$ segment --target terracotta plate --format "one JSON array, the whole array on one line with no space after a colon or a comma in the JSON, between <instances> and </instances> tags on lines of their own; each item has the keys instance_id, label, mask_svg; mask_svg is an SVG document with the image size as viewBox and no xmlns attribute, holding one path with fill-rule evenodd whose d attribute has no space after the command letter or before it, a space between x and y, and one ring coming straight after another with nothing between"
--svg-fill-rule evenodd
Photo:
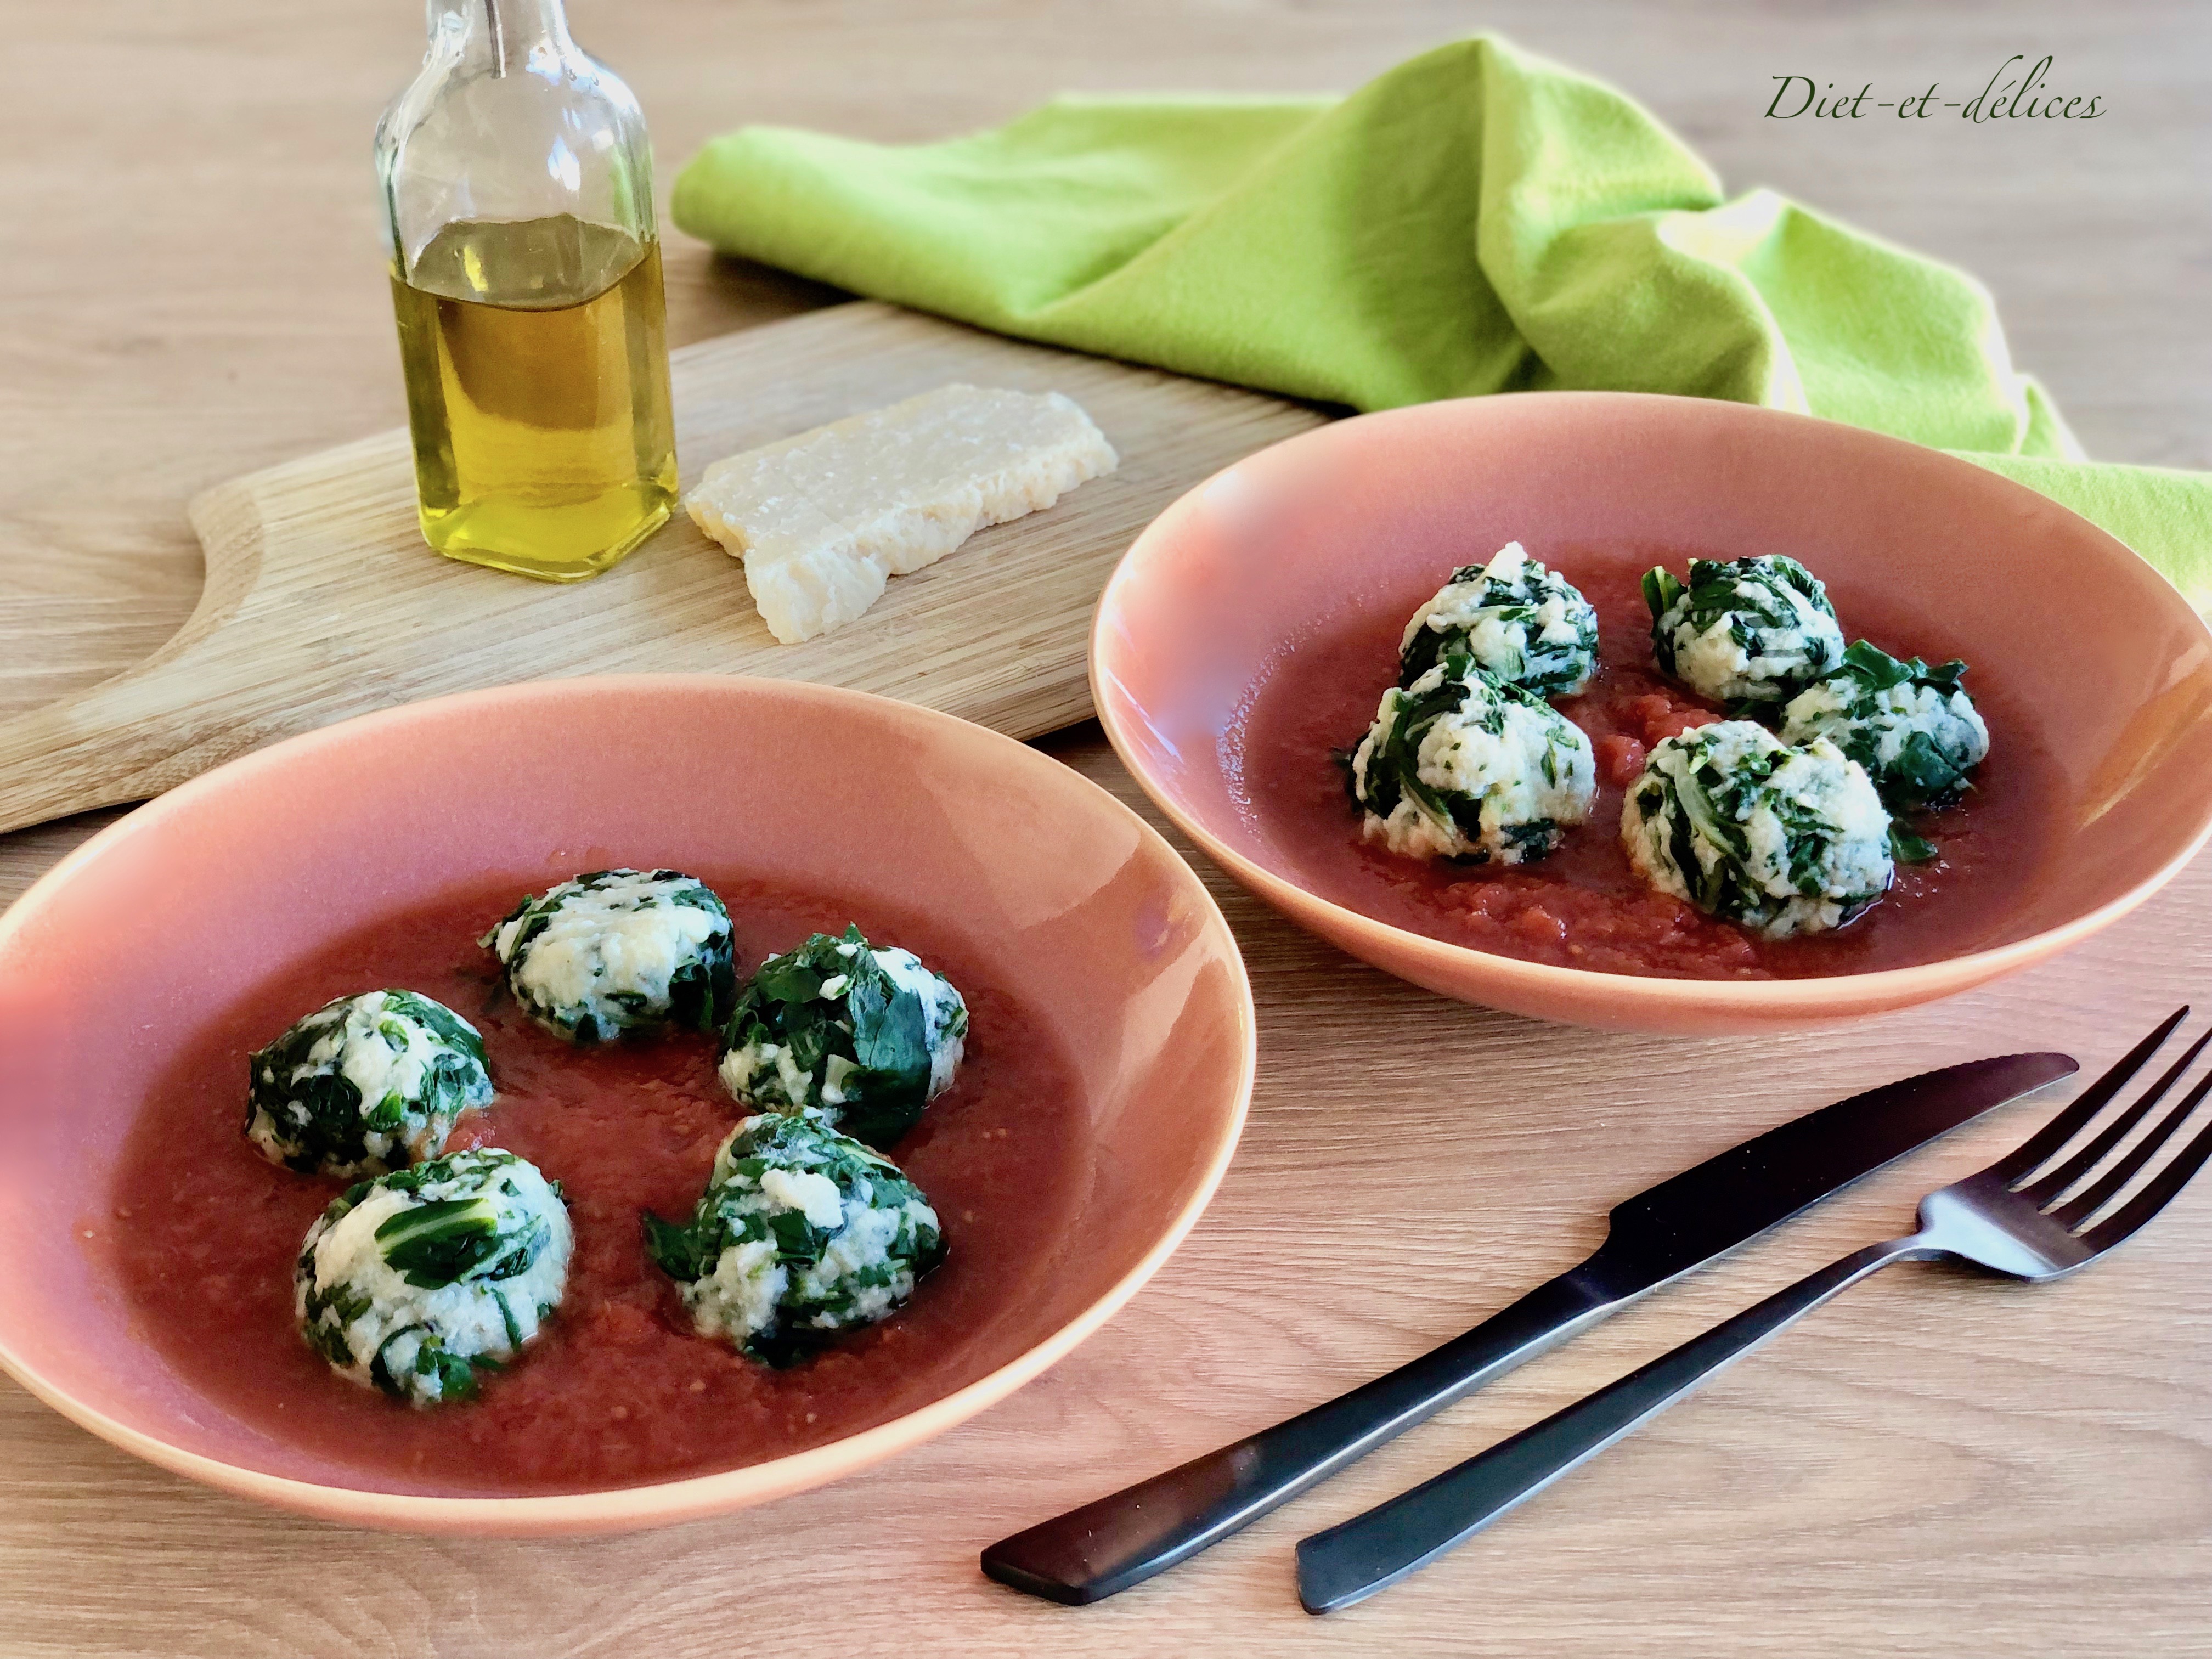
<instances>
[{"instance_id":1,"label":"terracotta plate","mask_svg":"<svg viewBox=\"0 0 2212 1659\"><path fill-rule=\"evenodd\" d=\"M1103 1322L1164 1261L1208 1201L1237 1142L1252 1084L1255 1028L1247 979L1231 934L1196 876L1158 835L1104 792L1036 750L948 716L856 693L777 682L699 676L562 680L450 697L345 722L227 764L139 810L80 848L0 919L0 1360L33 1392L100 1435L171 1469L295 1510L356 1523L458 1532L569 1533L660 1523L755 1504L833 1480L946 1429L1039 1374ZM79 1224L98 1212L149 1082L240 985L260 982L337 937L447 890L502 877L520 893L581 868L620 862L749 870L765 880L926 911L1029 992L1071 1060L1083 1091L1085 1176L1040 1296L1031 1273L965 1344L925 1358L939 1370L921 1407L828 1445L701 1477L574 1495L464 1498L356 1488L284 1440L282 1425L244 1421L198 1390L133 1332L127 1299Z\"/></svg>"},{"instance_id":2,"label":"terracotta plate","mask_svg":"<svg viewBox=\"0 0 2212 1659\"><path fill-rule=\"evenodd\" d=\"M1858 428L1729 403L1628 394L1559 392L1445 402L1353 419L1292 439L1236 465L1175 503L1142 534L1109 580L1097 616L1091 661L1095 702L1112 744L1148 793L1222 867L1294 920L1370 963L1447 995L1530 1015L1618 1029L1711 1033L1807 1024L1904 1006L1954 993L2046 957L2115 920L2167 880L2212 832L2212 635L2172 586L2114 538L2047 499L1957 459ZM2008 719L1995 741L2035 757L2032 862L1977 902L1970 935L1881 970L1765 981L1668 979L1545 965L1439 941L1319 896L1289 836L1243 775L1244 723L1256 690L1291 652L1353 625L1399 624L1460 565L1514 539L1580 580L1698 556L1793 554L1830 583L1848 632L1878 633L1872 615L1969 660L1975 686L2001 688Z\"/></svg>"}]
</instances>

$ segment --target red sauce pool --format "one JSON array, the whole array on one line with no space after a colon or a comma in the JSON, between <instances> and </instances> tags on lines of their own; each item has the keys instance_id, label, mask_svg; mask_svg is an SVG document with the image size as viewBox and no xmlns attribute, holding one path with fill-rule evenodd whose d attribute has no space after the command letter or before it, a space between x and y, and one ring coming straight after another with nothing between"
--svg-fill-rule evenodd
<instances>
[{"instance_id":1,"label":"red sauce pool","mask_svg":"<svg viewBox=\"0 0 2212 1659\"><path fill-rule=\"evenodd\" d=\"M1660 675L1650 651L1650 618L1635 572L1622 570L1583 580L1564 554L1556 565L1585 592L1601 619L1601 667L1584 693L1555 705L1591 737L1600 787L1594 814L1543 861L1516 866L1469 866L1402 858L1364 842L1334 751L1357 744L1395 676L1399 636L1418 599L1400 611L1332 618L1283 652L1263 674L1224 741L1224 759L1242 785L1245 811L1312 891L1358 913L1449 943L1540 963L1617 973L1692 978L1802 977L1868 971L1932 961L1996 941L2014 899L2043 854L2058 775L2004 688L1974 666L1968 686L1992 733L1992 749L1966 803L1944 813L1919 815L1913 826L1940 849L1935 861L1899 867L1896 886L1866 915L1841 930L1779 941L1761 940L1650 888L1632 870L1618 837L1622 800L1651 745L1672 733L1724 717L1720 709ZM1849 638L1863 634L1897 654L1939 660L1952 654L1885 614L1881 602L1850 603L1836 596Z\"/></svg>"},{"instance_id":2,"label":"red sauce pool","mask_svg":"<svg viewBox=\"0 0 2212 1659\"><path fill-rule=\"evenodd\" d=\"M728 1468L806 1449L898 1416L941 1393L942 1362L1041 1273L1083 1181L1083 1101L1077 1077L1048 1026L1016 990L925 921L703 873L732 914L741 972L807 936L857 921L873 940L911 948L962 988L971 1014L965 1057L954 1084L891 1152L938 1210L951 1249L905 1310L795 1368L779 1373L694 1334L672 1285L644 1254L639 1210L681 1218L699 1196L719 1142L742 1114L714 1077L712 1039L690 1034L576 1051L522 1018L474 941L514 902L511 887L460 895L382 922L248 992L198 1036L149 1095L112 1188L120 1275L143 1331L181 1374L246 1421L395 1491L483 1495L586 1490ZM304 1231L345 1183L295 1174L267 1163L243 1139L247 1054L331 998L380 986L414 988L455 1007L482 1030L499 1098L457 1127L451 1146L498 1145L528 1158L563 1185L577 1240L563 1304L548 1332L469 1404L421 1412L337 1377L305 1345L294 1324L292 1267Z\"/></svg>"}]
</instances>

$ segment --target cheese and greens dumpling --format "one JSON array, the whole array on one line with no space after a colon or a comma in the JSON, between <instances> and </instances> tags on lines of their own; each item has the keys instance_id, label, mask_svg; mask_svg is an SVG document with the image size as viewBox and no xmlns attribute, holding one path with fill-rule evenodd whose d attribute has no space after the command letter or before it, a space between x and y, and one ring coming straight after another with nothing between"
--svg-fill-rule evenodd
<instances>
[{"instance_id":1,"label":"cheese and greens dumpling","mask_svg":"<svg viewBox=\"0 0 2212 1659\"><path fill-rule=\"evenodd\" d=\"M1715 722L1665 739L1654 747L1624 803L1620 833L1631 864L1655 887L1688 902L1700 910L1771 939L1840 927L1877 901L1891 884L1890 818L1865 770L1826 738L1792 747L1753 722Z\"/></svg>"},{"instance_id":2,"label":"cheese and greens dumpling","mask_svg":"<svg viewBox=\"0 0 2212 1659\"><path fill-rule=\"evenodd\" d=\"M642 1218L649 1254L674 1280L698 1330L776 1366L793 1363L839 1333L881 1321L909 1299L919 1279L939 1263L946 1252L937 1216L920 1190L891 1163L812 1113L750 1116L737 1126L719 1150L708 1182L689 1223L680 1226L648 1213Z\"/></svg>"},{"instance_id":3,"label":"cheese and greens dumpling","mask_svg":"<svg viewBox=\"0 0 2212 1659\"><path fill-rule=\"evenodd\" d=\"M1571 696L1583 689L1596 668L1598 624L1595 609L1575 586L1527 555L1518 542L1508 544L1486 563L1465 566L1409 622L1401 640L1400 684L1407 686L1451 653L1462 653L1497 678L1547 697Z\"/></svg>"},{"instance_id":4,"label":"cheese and greens dumpling","mask_svg":"<svg viewBox=\"0 0 2212 1659\"><path fill-rule=\"evenodd\" d=\"M1455 652L1404 687L1385 692L1374 723L1352 755L1349 783L1353 799L1364 811L1363 834L1405 855L1513 864L1540 858L1555 848L1567 828L1587 820L1596 798L1593 751L1587 735L1534 694L1498 679Z\"/></svg>"},{"instance_id":5,"label":"cheese and greens dumpling","mask_svg":"<svg viewBox=\"0 0 2212 1659\"><path fill-rule=\"evenodd\" d=\"M1646 572L1642 586L1653 619L1652 639L1659 666L1707 697L1721 702L1781 702L1833 670L1844 657L1844 638L1823 585L1794 559L1769 556L1721 562L1692 559L1687 586L1662 567Z\"/></svg>"},{"instance_id":6,"label":"cheese and greens dumpling","mask_svg":"<svg viewBox=\"0 0 2212 1659\"><path fill-rule=\"evenodd\" d=\"M876 1147L886 1147L918 1121L927 1102L949 1088L964 1048L969 1014L959 991L904 949L873 949L856 926L841 937L816 933L794 950L767 960L743 990L726 1030L719 1075L733 1097L750 1109L787 1112L817 1110L839 1128Z\"/></svg>"},{"instance_id":7,"label":"cheese and greens dumpling","mask_svg":"<svg viewBox=\"0 0 2212 1659\"><path fill-rule=\"evenodd\" d=\"M1866 770L1887 804L1897 812L1954 804L1968 787L1968 775L1988 754L1990 742L1985 724L1961 685L1966 665L1957 659L1932 668L1920 659L1899 660L1863 640L1848 648L1838 670L1797 695L1783 710L1782 738L1795 744L1823 736Z\"/></svg>"},{"instance_id":8,"label":"cheese and greens dumpling","mask_svg":"<svg viewBox=\"0 0 2212 1659\"><path fill-rule=\"evenodd\" d=\"M295 1266L295 1312L307 1342L341 1375L421 1407L471 1398L483 1370L499 1369L535 1336L561 1303L574 1243L570 1219L558 1192L533 1165L502 1150L462 1151L354 1186L335 1200L308 1230Z\"/></svg>"},{"instance_id":9,"label":"cheese and greens dumpling","mask_svg":"<svg viewBox=\"0 0 2212 1659\"><path fill-rule=\"evenodd\" d=\"M505 966L508 988L540 1025L582 1045L609 1040L623 1032L667 1024L711 1031L726 1018L734 998L736 981L730 919L720 900L698 879L676 871L620 869L585 873L524 900L481 940Z\"/></svg>"},{"instance_id":10,"label":"cheese and greens dumpling","mask_svg":"<svg viewBox=\"0 0 2212 1659\"><path fill-rule=\"evenodd\" d=\"M379 1173L434 1157L442 1151L455 1119L466 1109L488 1104L495 1096L480 1035L461 1015L430 999L406 990L379 990L335 1000L293 1025L268 1047L249 1056L249 1109L244 1133L271 1161L300 1171L343 1177Z\"/></svg>"}]
</instances>

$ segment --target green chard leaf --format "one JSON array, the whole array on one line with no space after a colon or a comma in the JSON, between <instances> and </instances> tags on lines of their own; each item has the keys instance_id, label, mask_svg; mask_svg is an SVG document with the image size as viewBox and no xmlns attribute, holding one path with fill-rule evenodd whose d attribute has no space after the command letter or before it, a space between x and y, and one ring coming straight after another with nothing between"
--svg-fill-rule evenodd
<instances>
[{"instance_id":1,"label":"green chard leaf","mask_svg":"<svg viewBox=\"0 0 2212 1659\"><path fill-rule=\"evenodd\" d=\"M1934 844L1916 834L1899 819L1892 819L1889 837L1892 858L1899 863L1921 863L1938 857L1939 850Z\"/></svg>"},{"instance_id":2,"label":"green chard leaf","mask_svg":"<svg viewBox=\"0 0 2212 1659\"><path fill-rule=\"evenodd\" d=\"M700 1229L695 1224L672 1224L649 1212L640 1212L647 1255L670 1278L681 1281L698 1280L711 1268L711 1260L704 1248ZM719 1248L712 1255L720 1256Z\"/></svg>"},{"instance_id":3,"label":"green chard leaf","mask_svg":"<svg viewBox=\"0 0 2212 1659\"><path fill-rule=\"evenodd\" d=\"M434 1200L399 1212L379 1224L374 1236L386 1261L411 1285L434 1289L465 1278L509 1278L526 1269L550 1237L542 1221L520 1232L501 1232L500 1211L489 1197L481 1194L469 1197Z\"/></svg>"}]
</instances>

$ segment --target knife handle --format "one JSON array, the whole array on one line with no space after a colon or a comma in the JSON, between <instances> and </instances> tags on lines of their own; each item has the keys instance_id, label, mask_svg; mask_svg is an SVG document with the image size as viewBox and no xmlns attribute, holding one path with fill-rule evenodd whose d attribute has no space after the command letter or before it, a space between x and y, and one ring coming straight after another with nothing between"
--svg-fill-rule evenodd
<instances>
[{"instance_id":1,"label":"knife handle","mask_svg":"<svg viewBox=\"0 0 2212 1659\"><path fill-rule=\"evenodd\" d=\"M1797 1282L1645 1366L1391 1500L1301 1541L1297 1551L1300 1601L1310 1613L1333 1611L1364 1599L1448 1552L1691 1392L1711 1376L1860 1279L1899 1260L1928 1253L1915 1237L1868 1247Z\"/></svg>"},{"instance_id":2,"label":"knife handle","mask_svg":"<svg viewBox=\"0 0 2212 1659\"><path fill-rule=\"evenodd\" d=\"M1462 1335L1339 1398L1160 1474L994 1544L981 1554L982 1571L1001 1583L1044 1599L1075 1606L1098 1601L1143 1581L1237 1531L1504 1371L1534 1356L1628 1298L1604 1287L1594 1259L1542 1285Z\"/></svg>"}]
</instances>

